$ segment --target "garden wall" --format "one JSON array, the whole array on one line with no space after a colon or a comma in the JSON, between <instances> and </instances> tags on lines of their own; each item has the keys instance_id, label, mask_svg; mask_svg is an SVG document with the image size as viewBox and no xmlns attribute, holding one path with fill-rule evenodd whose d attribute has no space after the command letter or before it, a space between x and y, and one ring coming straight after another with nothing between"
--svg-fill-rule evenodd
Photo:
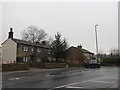
<instances>
[{"instance_id":1,"label":"garden wall","mask_svg":"<svg viewBox=\"0 0 120 90\"><path fill-rule=\"evenodd\" d=\"M65 68L66 66L66 64L64 63L46 63L46 68L50 68L48 69L55 68Z\"/></svg>"},{"instance_id":2,"label":"garden wall","mask_svg":"<svg viewBox=\"0 0 120 90\"><path fill-rule=\"evenodd\" d=\"M2 64L2 71L16 71L25 70L29 70L29 64L23 63L25 64L21 63L16 63L12 64Z\"/></svg>"},{"instance_id":3,"label":"garden wall","mask_svg":"<svg viewBox=\"0 0 120 90\"><path fill-rule=\"evenodd\" d=\"M33 63L29 63L29 67L36 68L45 68L45 63L42 62L38 63L39 62L35 63L37 62L31 62Z\"/></svg>"},{"instance_id":4,"label":"garden wall","mask_svg":"<svg viewBox=\"0 0 120 90\"><path fill-rule=\"evenodd\" d=\"M40 62L42 63L29 63L29 66L35 68L49 68L47 69L56 68L65 68L66 66L66 64L64 63L44 63Z\"/></svg>"},{"instance_id":5,"label":"garden wall","mask_svg":"<svg viewBox=\"0 0 120 90\"><path fill-rule=\"evenodd\" d=\"M71 67L82 67L85 66L78 63L69 63L68 66Z\"/></svg>"}]
</instances>

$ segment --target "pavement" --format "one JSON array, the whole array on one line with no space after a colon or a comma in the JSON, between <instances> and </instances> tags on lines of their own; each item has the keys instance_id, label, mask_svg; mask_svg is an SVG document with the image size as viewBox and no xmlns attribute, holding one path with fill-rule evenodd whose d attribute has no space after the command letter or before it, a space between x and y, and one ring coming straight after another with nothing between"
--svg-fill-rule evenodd
<instances>
[{"instance_id":1,"label":"pavement","mask_svg":"<svg viewBox=\"0 0 120 90\"><path fill-rule=\"evenodd\" d=\"M39 72L44 71L55 70L59 70L57 69L43 69L39 68L41 69L37 68L30 68L29 70L25 70L15 71L11 71L1 72L4 74L16 73L29 72Z\"/></svg>"},{"instance_id":2,"label":"pavement","mask_svg":"<svg viewBox=\"0 0 120 90\"><path fill-rule=\"evenodd\" d=\"M67 70L71 69L71 68L60 68L48 69L36 68L30 68L29 70L25 70L15 71L10 71L2 72L2 74L6 75L4 74L9 74L20 73L24 73L27 72L25 73L30 72L45 72L50 71L54 71L58 70L56 71L61 70ZM79 67L71 67L73 68L72 69L77 68ZM82 68L82 67L81 66L81 68Z\"/></svg>"},{"instance_id":3,"label":"pavement","mask_svg":"<svg viewBox=\"0 0 120 90\"><path fill-rule=\"evenodd\" d=\"M41 69L31 68L31 69L27 71L23 71L5 72L3 74L3 88L46 88L50 90L66 88L70 88L87 89L107 88L111 89L112 88L118 88L118 67L103 67L99 69L100 68L89 69L77 67L75 68L66 68L48 69Z\"/></svg>"}]
</instances>

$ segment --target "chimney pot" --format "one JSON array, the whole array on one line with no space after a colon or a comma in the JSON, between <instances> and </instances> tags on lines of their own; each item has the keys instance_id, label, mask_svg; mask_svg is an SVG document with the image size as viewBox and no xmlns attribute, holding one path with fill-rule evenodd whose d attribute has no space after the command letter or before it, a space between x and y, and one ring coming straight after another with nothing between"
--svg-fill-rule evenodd
<instances>
[{"instance_id":1,"label":"chimney pot","mask_svg":"<svg viewBox=\"0 0 120 90\"><path fill-rule=\"evenodd\" d=\"M13 28L10 28L10 30L8 38L12 38L13 40L13 30L12 32Z\"/></svg>"},{"instance_id":2,"label":"chimney pot","mask_svg":"<svg viewBox=\"0 0 120 90\"><path fill-rule=\"evenodd\" d=\"M13 28L10 28L10 32L12 32Z\"/></svg>"}]
</instances>

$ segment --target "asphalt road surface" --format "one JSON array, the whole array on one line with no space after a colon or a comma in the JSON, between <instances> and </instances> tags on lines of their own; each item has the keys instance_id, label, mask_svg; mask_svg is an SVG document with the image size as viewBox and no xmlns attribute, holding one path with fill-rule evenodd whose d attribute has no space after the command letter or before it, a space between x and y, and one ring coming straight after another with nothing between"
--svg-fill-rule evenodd
<instances>
[{"instance_id":1,"label":"asphalt road surface","mask_svg":"<svg viewBox=\"0 0 120 90\"><path fill-rule=\"evenodd\" d=\"M78 68L69 68L51 69L32 69L28 71L9 72L4 72L2 75L2 87L5 88L47 88L48 90L52 90L62 88L79 88L79 89L83 88L87 89L102 88L118 88L118 67L113 67L115 66L109 67L103 67L103 66L99 69L100 68L89 69L77 67Z\"/></svg>"}]
</instances>

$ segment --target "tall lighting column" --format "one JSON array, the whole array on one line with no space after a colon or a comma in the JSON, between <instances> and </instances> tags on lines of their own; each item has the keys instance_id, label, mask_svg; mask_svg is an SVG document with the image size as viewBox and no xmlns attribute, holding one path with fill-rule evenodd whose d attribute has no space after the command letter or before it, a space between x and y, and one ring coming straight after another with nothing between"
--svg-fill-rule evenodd
<instances>
[{"instance_id":1,"label":"tall lighting column","mask_svg":"<svg viewBox=\"0 0 120 90\"><path fill-rule=\"evenodd\" d=\"M98 45L97 32L97 28L98 24L96 24L95 27L95 31L96 43L96 47L97 59L97 63L98 61Z\"/></svg>"}]
</instances>

